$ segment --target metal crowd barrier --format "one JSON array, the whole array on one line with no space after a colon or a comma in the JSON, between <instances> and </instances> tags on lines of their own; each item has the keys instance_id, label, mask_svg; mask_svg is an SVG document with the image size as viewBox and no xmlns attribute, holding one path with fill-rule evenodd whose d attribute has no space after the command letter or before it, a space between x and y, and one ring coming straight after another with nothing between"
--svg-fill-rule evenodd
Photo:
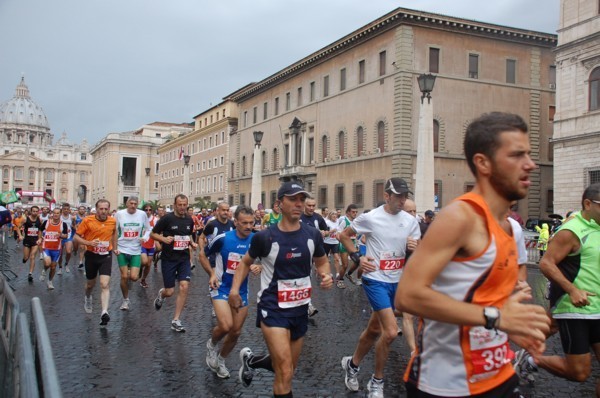
<instances>
[{"instance_id":1,"label":"metal crowd barrier","mask_svg":"<svg viewBox=\"0 0 600 398\"><path fill-rule=\"evenodd\" d=\"M538 238L539 237L536 236L532 237L526 237L525 240L525 244L527 252L528 262L529 263L535 263L535 264L539 263L540 258L538 246Z\"/></svg>"},{"instance_id":2,"label":"metal crowd barrier","mask_svg":"<svg viewBox=\"0 0 600 398\"><path fill-rule=\"evenodd\" d=\"M0 378L0 397L11 397L34 398L42 397L61 398L62 394L55 365L50 342L40 300L36 297L31 300L31 309L32 317L29 323L26 314L20 311L19 304L5 278L0 275Z\"/></svg>"}]
</instances>

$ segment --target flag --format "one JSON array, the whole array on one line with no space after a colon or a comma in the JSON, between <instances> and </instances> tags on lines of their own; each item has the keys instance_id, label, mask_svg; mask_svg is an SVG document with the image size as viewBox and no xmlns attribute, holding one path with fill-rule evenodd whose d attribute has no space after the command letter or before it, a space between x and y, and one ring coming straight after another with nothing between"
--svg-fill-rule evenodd
<instances>
[{"instance_id":1,"label":"flag","mask_svg":"<svg viewBox=\"0 0 600 398\"><path fill-rule=\"evenodd\" d=\"M8 204L16 202L20 199L19 198L17 194L14 190L10 190L12 191L7 191L0 193L0 202L6 204Z\"/></svg>"},{"instance_id":2,"label":"flag","mask_svg":"<svg viewBox=\"0 0 600 398\"><path fill-rule=\"evenodd\" d=\"M184 156L184 148L182 145L179 153L179 160L183 160Z\"/></svg>"}]
</instances>

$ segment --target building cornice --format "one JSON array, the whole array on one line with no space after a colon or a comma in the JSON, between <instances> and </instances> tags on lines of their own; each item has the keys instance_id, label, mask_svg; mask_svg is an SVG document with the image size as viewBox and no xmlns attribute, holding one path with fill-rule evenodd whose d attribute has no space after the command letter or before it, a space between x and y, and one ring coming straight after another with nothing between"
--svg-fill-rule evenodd
<instances>
[{"instance_id":1,"label":"building cornice","mask_svg":"<svg viewBox=\"0 0 600 398\"><path fill-rule=\"evenodd\" d=\"M397 9L368 24L333 43L315 52L293 64L257 83L249 84L224 98L238 102L242 101L328 60L364 42L389 30L404 24L442 30L515 42L530 45L536 45L546 47L555 47L557 43L557 35L480 22L438 14L401 8Z\"/></svg>"}]
</instances>

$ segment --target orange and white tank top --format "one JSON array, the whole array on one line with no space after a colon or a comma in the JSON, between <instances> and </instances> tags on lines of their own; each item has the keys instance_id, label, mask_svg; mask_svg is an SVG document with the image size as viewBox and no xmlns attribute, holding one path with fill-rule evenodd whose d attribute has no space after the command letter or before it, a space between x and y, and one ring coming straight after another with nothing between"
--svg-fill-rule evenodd
<instances>
[{"instance_id":1,"label":"orange and white tank top","mask_svg":"<svg viewBox=\"0 0 600 398\"><path fill-rule=\"evenodd\" d=\"M483 327L456 325L420 318L417 349L410 361L404 377L405 381L411 382L420 390L430 394L451 397L470 396L488 391L500 385L510 378L514 373L511 361L515 355L510 349L506 333L495 330L488 330ZM466 202L474 208L477 214L485 219L489 237L487 247L476 255L466 258L453 258L433 282L432 288L457 300L485 306L502 307L514 289L518 275L517 248L514 238L507 233L494 218L484 200L480 195L470 192L456 199Z\"/></svg>"},{"instance_id":2,"label":"orange and white tank top","mask_svg":"<svg viewBox=\"0 0 600 398\"><path fill-rule=\"evenodd\" d=\"M60 250L61 239L60 235L62 234L63 226L63 222L59 222L58 225L54 225L51 221L47 221L46 226L43 232L43 249L54 250Z\"/></svg>"},{"instance_id":3,"label":"orange and white tank top","mask_svg":"<svg viewBox=\"0 0 600 398\"><path fill-rule=\"evenodd\" d=\"M152 238L148 238L148 240L142 243L142 247L147 248L145 249L150 249L154 248L155 242ZM153 215L152 218L149 219L149 225L153 228L158 220L157 217Z\"/></svg>"}]
</instances>

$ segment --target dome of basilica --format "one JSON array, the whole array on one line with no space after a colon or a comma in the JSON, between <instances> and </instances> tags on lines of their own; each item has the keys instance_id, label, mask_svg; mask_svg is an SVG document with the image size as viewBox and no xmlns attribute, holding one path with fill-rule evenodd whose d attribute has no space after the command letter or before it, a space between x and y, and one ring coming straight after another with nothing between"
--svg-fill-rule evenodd
<instances>
[{"instance_id":1,"label":"dome of basilica","mask_svg":"<svg viewBox=\"0 0 600 398\"><path fill-rule=\"evenodd\" d=\"M0 124L19 124L42 127L42 128L49 129L49 124L43 109L33 101L31 99L28 88L24 81L24 77L22 77L20 82L16 89L15 96L10 100L0 104Z\"/></svg>"}]
</instances>

